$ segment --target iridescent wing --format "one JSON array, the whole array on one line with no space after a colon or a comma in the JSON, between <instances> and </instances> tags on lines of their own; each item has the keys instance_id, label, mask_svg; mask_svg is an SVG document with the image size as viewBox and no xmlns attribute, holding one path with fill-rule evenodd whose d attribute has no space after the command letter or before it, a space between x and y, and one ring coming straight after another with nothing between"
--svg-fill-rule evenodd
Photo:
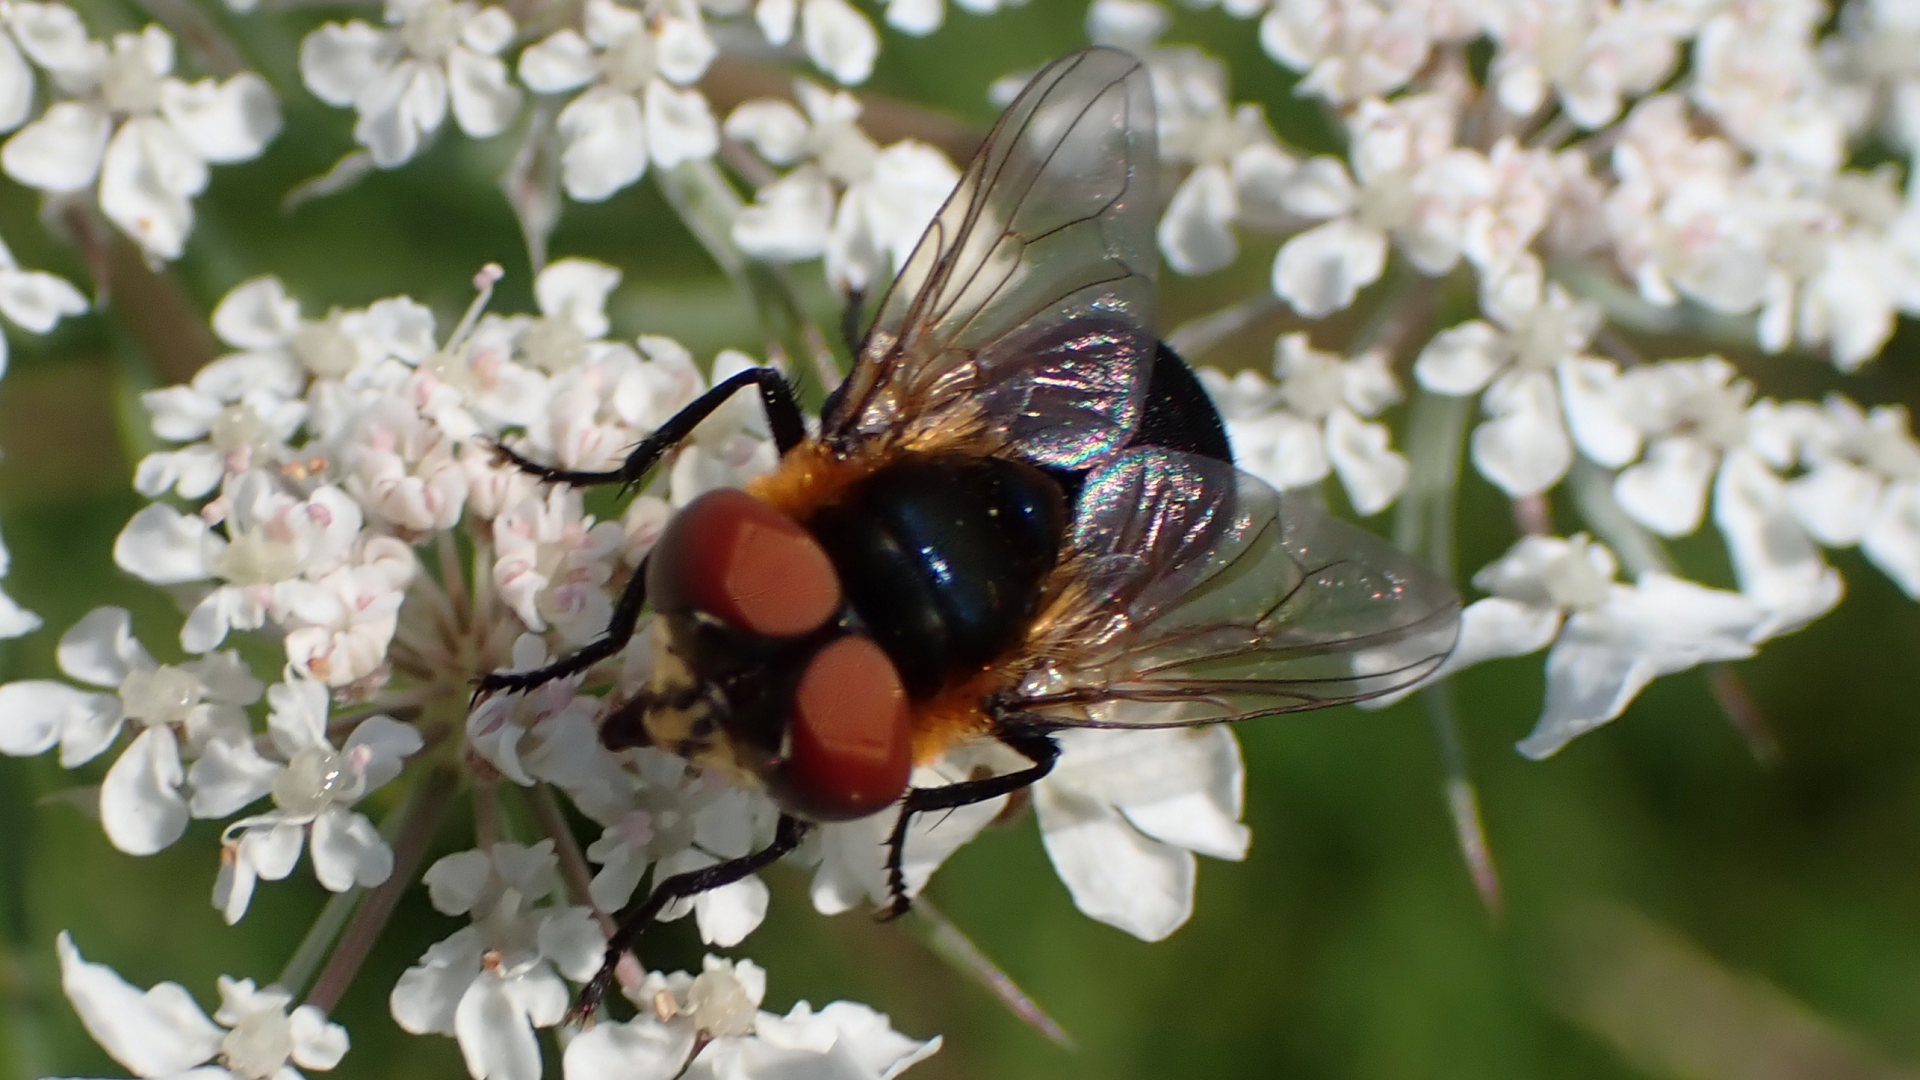
<instances>
[{"instance_id":1,"label":"iridescent wing","mask_svg":"<svg viewBox=\"0 0 1920 1080\"><path fill-rule=\"evenodd\" d=\"M1065 726L1158 727L1242 719L1357 701L1403 689L1432 672L1450 652L1457 638L1459 601L1452 588L1428 568L1380 538L1329 516L1306 494L1285 495L1220 461L1144 447L1107 462L1089 478L1077 505L1065 590L1054 599L1031 635L1025 676L1000 704Z\"/></svg>"},{"instance_id":2,"label":"iridescent wing","mask_svg":"<svg viewBox=\"0 0 1920 1080\"><path fill-rule=\"evenodd\" d=\"M1037 74L1000 120L885 295L851 375L830 401L823 422L823 439L842 449L872 441L907 448L942 444L963 435L1043 465L1081 469L1121 446L1137 422L1153 353L1154 217L1158 195L1155 123L1148 74L1137 59L1117 49L1092 48L1055 61Z\"/></svg>"}]
</instances>

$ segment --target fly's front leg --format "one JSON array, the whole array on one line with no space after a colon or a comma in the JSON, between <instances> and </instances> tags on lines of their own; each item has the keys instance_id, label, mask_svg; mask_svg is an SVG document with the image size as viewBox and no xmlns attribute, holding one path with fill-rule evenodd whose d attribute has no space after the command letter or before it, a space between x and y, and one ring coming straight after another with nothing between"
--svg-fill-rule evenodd
<instances>
[{"instance_id":1,"label":"fly's front leg","mask_svg":"<svg viewBox=\"0 0 1920 1080\"><path fill-rule=\"evenodd\" d=\"M784 454L806 439L805 423L786 378L772 368L753 368L730 377L695 399L640 442L618 468L609 470L566 470L543 465L499 444L495 448L500 460L548 482L585 486L616 483L628 490L637 486L666 453L683 442L701 422L724 405L733 395L751 384L758 388L779 453Z\"/></svg>"},{"instance_id":2,"label":"fly's front leg","mask_svg":"<svg viewBox=\"0 0 1920 1080\"><path fill-rule=\"evenodd\" d=\"M890 920L905 914L911 906L903 870L905 840L914 814L950 810L1021 791L1051 773L1061 751L1045 727L1020 723L1019 716L999 720L992 736L1034 762L1032 767L997 776L964 781L933 788L910 788L903 800L901 811L888 843L887 878L891 901L879 917Z\"/></svg>"}]
</instances>

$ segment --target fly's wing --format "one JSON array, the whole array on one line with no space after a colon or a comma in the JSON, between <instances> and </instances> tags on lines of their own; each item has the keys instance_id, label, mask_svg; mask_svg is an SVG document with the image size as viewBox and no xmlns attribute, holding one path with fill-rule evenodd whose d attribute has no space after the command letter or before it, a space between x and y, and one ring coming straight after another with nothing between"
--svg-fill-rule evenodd
<instances>
[{"instance_id":1,"label":"fly's wing","mask_svg":"<svg viewBox=\"0 0 1920 1080\"><path fill-rule=\"evenodd\" d=\"M1092 48L1056 61L1037 74L1000 120L884 297L852 373L828 405L822 437L843 447L874 439L910 448L968 432L1041 465L1081 469L1118 448L1136 425L1155 346L1152 331L1157 153L1151 86L1141 62L1119 49Z\"/></svg>"},{"instance_id":2,"label":"fly's wing","mask_svg":"<svg viewBox=\"0 0 1920 1080\"><path fill-rule=\"evenodd\" d=\"M1364 530L1330 517L1306 495L1285 495L1220 461L1147 447L1113 459L1089 478L1077 505L1067 589L1052 603L1029 640L1035 664L1003 704L1068 726L1160 727L1249 718L1361 700L1405 688L1433 671L1454 647L1460 602L1450 586L1418 561Z\"/></svg>"}]
</instances>

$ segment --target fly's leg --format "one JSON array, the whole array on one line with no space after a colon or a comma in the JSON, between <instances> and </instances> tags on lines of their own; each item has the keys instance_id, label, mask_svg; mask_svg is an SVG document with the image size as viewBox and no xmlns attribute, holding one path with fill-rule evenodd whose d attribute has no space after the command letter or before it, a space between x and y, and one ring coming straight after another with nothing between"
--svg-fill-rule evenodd
<instances>
[{"instance_id":1,"label":"fly's leg","mask_svg":"<svg viewBox=\"0 0 1920 1080\"><path fill-rule=\"evenodd\" d=\"M657 883L644 901L621 916L618 926L609 938L602 966L582 988L566 1019L576 1025L592 1014L613 984L617 964L635 940L669 903L734 883L768 866L797 847L810 827L808 823L784 814L779 820L775 837L769 846L757 852L698 870L673 876Z\"/></svg>"},{"instance_id":2,"label":"fly's leg","mask_svg":"<svg viewBox=\"0 0 1920 1080\"><path fill-rule=\"evenodd\" d=\"M750 384L758 388L778 451L783 455L806 439L804 420L786 378L772 368L753 368L730 377L694 400L642 440L616 470L566 470L543 465L501 445L494 448L501 459L545 481L584 486L617 483L628 489L636 487L667 452L686 439L701 422L726 403L733 395Z\"/></svg>"},{"instance_id":3,"label":"fly's leg","mask_svg":"<svg viewBox=\"0 0 1920 1080\"><path fill-rule=\"evenodd\" d=\"M857 361L859 357L864 336L862 330L865 313L866 290L856 288L849 291L842 314L840 330L850 357Z\"/></svg>"},{"instance_id":4,"label":"fly's leg","mask_svg":"<svg viewBox=\"0 0 1920 1080\"><path fill-rule=\"evenodd\" d=\"M730 377L682 409L639 443L618 469L603 471L562 470L540 465L501 445L495 448L502 459L544 480L581 486L616 482L629 489L637 485L668 450L685 440L700 423L750 383L758 388L779 451L784 454L806 438L804 422L786 378L772 368L753 368ZM478 681L473 700L501 691L524 692L556 679L576 674L617 653L633 638L645 600L646 565L644 561L629 581L603 635L566 658L533 671L487 674Z\"/></svg>"},{"instance_id":5,"label":"fly's leg","mask_svg":"<svg viewBox=\"0 0 1920 1080\"><path fill-rule=\"evenodd\" d=\"M994 737L1034 762L1033 767L1002 775L958 782L935 788L910 788L905 797L900 814L888 843L887 877L891 903L879 914L882 919L898 918L909 910L912 900L907 896L903 865L905 840L913 816L920 813L959 808L1023 790L1048 775L1056 764L1060 751L1054 739L1042 728L1016 725L1011 719L1002 719L994 732Z\"/></svg>"},{"instance_id":6,"label":"fly's leg","mask_svg":"<svg viewBox=\"0 0 1920 1080\"><path fill-rule=\"evenodd\" d=\"M521 672L495 672L484 675L477 681L472 703L497 692L522 693L554 680L584 672L595 664L618 653L633 637L645 602L648 559L643 559L626 585L603 634L568 656L543 667Z\"/></svg>"}]
</instances>

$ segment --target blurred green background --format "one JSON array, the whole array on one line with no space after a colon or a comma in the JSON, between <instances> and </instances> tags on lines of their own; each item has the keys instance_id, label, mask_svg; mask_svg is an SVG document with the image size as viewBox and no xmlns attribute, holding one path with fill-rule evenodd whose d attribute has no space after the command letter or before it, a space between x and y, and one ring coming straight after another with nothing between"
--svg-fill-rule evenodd
<instances>
[{"instance_id":1,"label":"blurred green background","mask_svg":"<svg viewBox=\"0 0 1920 1080\"><path fill-rule=\"evenodd\" d=\"M850 997L889 1012L901 1031L948 1041L913 1077L1778 1077L1895 1076L1920 1067L1920 721L1911 679L1920 653L1920 609L1857 557L1839 556L1851 593L1838 612L1735 668L1783 748L1777 766L1761 767L1722 716L1699 672L1661 680L1621 719L1542 764L1523 761L1510 746L1531 727L1542 691L1538 657L1476 668L1457 683L1466 740L1504 890L1504 912L1492 916L1469 884L1444 806L1438 752L1417 704L1372 714L1347 709L1242 727L1253 851L1244 864L1203 863L1195 919L1167 942L1147 946L1074 912L1025 818L966 847L938 876L929 895L1076 1037L1074 1052L1049 1044L940 962L904 927L812 914L800 874L776 869L772 916L738 951L770 969L769 1008ZM506 266L499 310L528 309L532 281L518 230L496 184L514 143L446 137L414 164L283 214L283 193L349 151L350 114L323 108L300 88L292 64L300 33L338 12L308 6L238 21L208 7L281 91L289 130L259 162L216 170L187 256L171 272L202 313L238 280L268 271L284 278L309 315L403 291L432 304L450 326L482 261ZM263 888L240 927L225 928L210 904L218 826L200 823L171 851L142 861L118 854L61 790L98 780L107 758L74 775L47 759L0 759L0 1080L124 1074L84 1034L59 991L51 944L58 929L138 984L177 979L211 1010L217 972L271 980L325 899L307 871ZM143 350L112 307L38 340L11 332L12 366L0 388L0 516L14 561L4 588L49 621L44 631L0 647L0 678L53 677L57 634L98 603L133 607L140 636L164 660L177 658L178 612L168 599L113 569L111 540L136 507L122 416L139 389L184 378L165 350ZM762 351L739 299L647 182L599 206L568 206L550 252L611 261L628 275L612 302L617 334L672 333L705 359L723 345ZM984 131L987 83L1081 44L1081 3L1044 1L987 19L951 11L946 29L923 41L888 34L870 90L934 106ZM456 928L415 890L336 1015L353 1035L342 1080L464 1076L451 1039L406 1037L387 1016L386 989L426 946ZM1251 24L1183 10L1170 39L1202 44L1230 61L1236 99L1262 102L1285 139L1314 150L1332 147L1326 123L1258 51ZM1910 326L1886 356L1845 385L1806 357L1741 361L1765 394L1808 397L1838 386L1866 404L1920 400ZM1263 288L1271 241L1222 274L1163 285L1163 330ZM37 197L0 183L0 228L24 263L88 281L80 260L37 222ZM1514 538L1504 501L1471 477L1462 501L1461 567L1482 566ZM696 969L701 949L688 920L649 937L651 963ZM1265 367L1278 320L1239 334L1204 361ZM1677 549L1690 573L1725 584L1724 558L1710 535ZM98 34L145 22L133 8L83 7ZM467 823L449 821L436 850L469 846ZM1672 340L1657 355L1698 353L1700 344ZM1349 327L1327 325L1315 343L1333 347Z\"/></svg>"}]
</instances>

